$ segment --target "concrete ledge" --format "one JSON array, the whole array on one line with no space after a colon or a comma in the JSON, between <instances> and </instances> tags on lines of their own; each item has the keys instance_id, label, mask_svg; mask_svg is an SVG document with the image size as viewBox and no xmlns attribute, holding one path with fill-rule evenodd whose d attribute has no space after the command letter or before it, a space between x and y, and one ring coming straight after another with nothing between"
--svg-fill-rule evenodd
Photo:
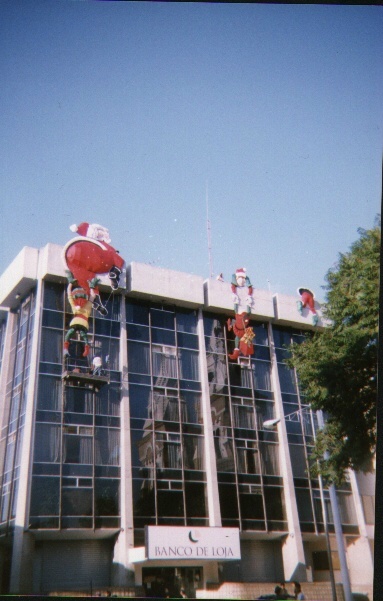
<instances>
[{"instance_id":1,"label":"concrete ledge","mask_svg":"<svg viewBox=\"0 0 383 601\"><path fill-rule=\"evenodd\" d=\"M151 266L143 263L131 262L127 269L127 291L129 296L146 299L157 302L164 300L168 303L171 302L192 308L197 308L202 306L204 302L203 291L203 278L195 275Z\"/></svg>"},{"instance_id":2,"label":"concrete ledge","mask_svg":"<svg viewBox=\"0 0 383 601\"><path fill-rule=\"evenodd\" d=\"M323 328L329 325L328 321L324 319L322 312L321 305L315 300L315 308L318 318L318 323L315 327L312 322L312 317L313 315L308 308L304 308L302 316L297 310L297 301L301 300L298 295L295 297L282 294L276 294L274 297L274 304L276 323L283 325L290 325L294 324L294 326L300 325L304 329L314 329Z\"/></svg>"},{"instance_id":3,"label":"concrete ledge","mask_svg":"<svg viewBox=\"0 0 383 601\"><path fill-rule=\"evenodd\" d=\"M31 247L24 247L0 277L0 306L10 309L16 308L19 304L19 298L27 294L36 282L39 256L39 250Z\"/></svg>"},{"instance_id":4,"label":"concrete ledge","mask_svg":"<svg viewBox=\"0 0 383 601\"><path fill-rule=\"evenodd\" d=\"M229 282L223 282L212 279L204 281L204 300L206 308L212 310L219 312L232 314L234 309L232 296L231 285ZM273 319L275 316L274 312L273 297L272 293L266 290L260 289L253 289L253 298L252 317L262 319L262 318Z\"/></svg>"}]
</instances>

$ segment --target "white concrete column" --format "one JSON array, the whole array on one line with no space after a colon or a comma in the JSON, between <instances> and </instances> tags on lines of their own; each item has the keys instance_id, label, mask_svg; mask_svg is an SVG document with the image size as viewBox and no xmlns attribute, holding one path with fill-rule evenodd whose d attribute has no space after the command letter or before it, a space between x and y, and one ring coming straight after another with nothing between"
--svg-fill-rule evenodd
<instances>
[{"instance_id":1,"label":"white concrete column","mask_svg":"<svg viewBox=\"0 0 383 601\"><path fill-rule=\"evenodd\" d=\"M349 474L352 490L360 536L358 537L350 537L347 541L346 551L347 555L347 560L350 572L350 577L352 585L371 584L374 579L374 560L371 546L369 541L368 530L364 514L361 496L361 492L358 481L357 475L353 471L349 470ZM366 474L364 478L369 477ZM374 478L371 475L371 480Z\"/></svg>"},{"instance_id":2,"label":"white concrete column","mask_svg":"<svg viewBox=\"0 0 383 601\"><path fill-rule=\"evenodd\" d=\"M200 364L201 386L202 393L201 395L202 411L204 427L205 463L207 482L207 489L209 516L209 527L220 527L222 524L221 520L216 463L211 412L208 376L206 350L202 310L200 308L198 316L199 356Z\"/></svg>"},{"instance_id":3,"label":"white concrete column","mask_svg":"<svg viewBox=\"0 0 383 601\"><path fill-rule=\"evenodd\" d=\"M271 375L275 400L276 417L281 420L278 424L279 454L281 471L283 480L284 495L286 512L289 532L282 546L282 550L284 569L284 574L286 581L291 580L297 580L303 582L307 581L306 564L295 493L292 468L289 450L287 432L284 416L281 389L279 383L278 368L271 323L269 323L269 333L271 360Z\"/></svg>"},{"instance_id":4,"label":"white concrete column","mask_svg":"<svg viewBox=\"0 0 383 601\"><path fill-rule=\"evenodd\" d=\"M121 321L120 340L120 369L122 380L121 384L120 419L120 451L121 473L120 492L121 514L121 529L115 544L112 571L112 586L120 586L133 585L134 565L129 562L129 550L134 547L133 510L132 479L131 448L130 425L130 414L128 380L127 341L125 295L121 299L121 306L120 317Z\"/></svg>"}]
</instances>

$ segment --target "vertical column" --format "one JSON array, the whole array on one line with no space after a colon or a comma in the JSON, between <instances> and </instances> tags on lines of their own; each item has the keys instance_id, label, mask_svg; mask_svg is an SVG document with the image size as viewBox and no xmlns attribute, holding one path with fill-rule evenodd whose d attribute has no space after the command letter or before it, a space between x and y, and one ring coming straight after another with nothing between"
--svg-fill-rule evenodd
<instances>
[{"instance_id":1,"label":"vertical column","mask_svg":"<svg viewBox=\"0 0 383 601\"><path fill-rule=\"evenodd\" d=\"M115 544L114 551L112 573L112 586L124 586L134 584L134 567L129 561L129 550L134 547L133 512L132 481L131 448L130 425L130 417L128 379L127 342L125 295L121 299L121 308L120 312L121 318L120 343L120 369L122 380L121 384L120 427L120 455L121 469L120 492L121 514L121 528Z\"/></svg>"},{"instance_id":2,"label":"vertical column","mask_svg":"<svg viewBox=\"0 0 383 601\"><path fill-rule=\"evenodd\" d=\"M24 428L21 452L22 462L20 466L19 488L17 497L10 583L10 593L30 593L33 579L34 540L32 534L26 531L29 520L29 505L31 474L31 467L33 455L35 410L35 404L38 376L40 339L42 322L43 281L40 277L37 282L33 326L33 333L31 350L30 371L26 401L26 407Z\"/></svg>"},{"instance_id":3,"label":"vertical column","mask_svg":"<svg viewBox=\"0 0 383 601\"><path fill-rule=\"evenodd\" d=\"M207 488L209 516L209 527L219 527L222 525L221 520L219 500L218 483L213 434L213 427L211 415L210 399L208 377L206 350L202 310L200 309L198 315L198 335L199 339L201 384L202 393L201 398L204 429L205 459L206 466Z\"/></svg>"},{"instance_id":4,"label":"vertical column","mask_svg":"<svg viewBox=\"0 0 383 601\"><path fill-rule=\"evenodd\" d=\"M269 331L271 362L271 374L275 399L276 417L280 419L278 426L279 453L283 482L285 502L289 533L283 544L282 549L284 568L284 575L286 580L291 580L306 581L307 577L304 551L295 494L292 468L288 444L287 432L284 417L282 398L279 382L278 368L271 322L269 324Z\"/></svg>"},{"instance_id":5,"label":"vertical column","mask_svg":"<svg viewBox=\"0 0 383 601\"><path fill-rule=\"evenodd\" d=\"M9 415L9 409L10 391L7 395L7 384L12 376L10 372L12 360L11 350L12 338L12 334L17 316L13 313L9 312L7 318L7 322L5 336L1 371L0 376L0 397L1 401L0 406L0 441L2 438L2 429L7 427ZM5 456L5 446L2 452L0 446L0 476L3 472L3 468Z\"/></svg>"},{"instance_id":6,"label":"vertical column","mask_svg":"<svg viewBox=\"0 0 383 601\"><path fill-rule=\"evenodd\" d=\"M353 471L349 470L349 473L356 513L360 536L352 541L348 546L347 553L351 576L355 575L355 583L360 584L372 584L374 577L374 566L373 555L368 535L368 529L366 523L362 502L360 489L357 476ZM371 474L364 474L362 479L373 478Z\"/></svg>"}]
</instances>

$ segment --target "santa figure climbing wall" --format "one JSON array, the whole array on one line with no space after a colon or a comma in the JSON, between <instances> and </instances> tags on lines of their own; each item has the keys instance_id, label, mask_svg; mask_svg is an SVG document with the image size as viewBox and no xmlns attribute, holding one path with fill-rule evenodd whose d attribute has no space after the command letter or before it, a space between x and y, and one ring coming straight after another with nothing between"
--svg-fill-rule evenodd
<instances>
[{"instance_id":1,"label":"santa figure climbing wall","mask_svg":"<svg viewBox=\"0 0 383 601\"><path fill-rule=\"evenodd\" d=\"M227 325L229 331L233 330L235 335L235 347L233 353L228 355L231 360L236 360L241 356L247 357L254 354L253 339L255 335L253 329L250 325L250 316L253 303L253 288L245 268L238 268L232 278L231 286L233 297L235 317L234 319L229 318Z\"/></svg>"}]
</instances>

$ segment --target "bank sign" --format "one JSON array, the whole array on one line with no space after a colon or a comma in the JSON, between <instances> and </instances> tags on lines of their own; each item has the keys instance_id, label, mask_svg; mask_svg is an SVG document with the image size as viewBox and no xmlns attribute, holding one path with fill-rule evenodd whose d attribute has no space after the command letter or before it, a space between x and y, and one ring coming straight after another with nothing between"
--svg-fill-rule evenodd
<instances>
[{"instance_id":1,"label":"bank sign","mask_svg":"<svg viewBox=\"0 0 383 601\"><path fill-rule=\"evenodd\" d=\"M158 526L147 526L145 530L146 536L146 558L152 560L172 560L176 559L181 560L189 559L196 560L214 560L218 561L231 560L237 560L241 559L240 549L239 530L235 528L205 527L180 527Z\"/></svg>"}]
</instances>

